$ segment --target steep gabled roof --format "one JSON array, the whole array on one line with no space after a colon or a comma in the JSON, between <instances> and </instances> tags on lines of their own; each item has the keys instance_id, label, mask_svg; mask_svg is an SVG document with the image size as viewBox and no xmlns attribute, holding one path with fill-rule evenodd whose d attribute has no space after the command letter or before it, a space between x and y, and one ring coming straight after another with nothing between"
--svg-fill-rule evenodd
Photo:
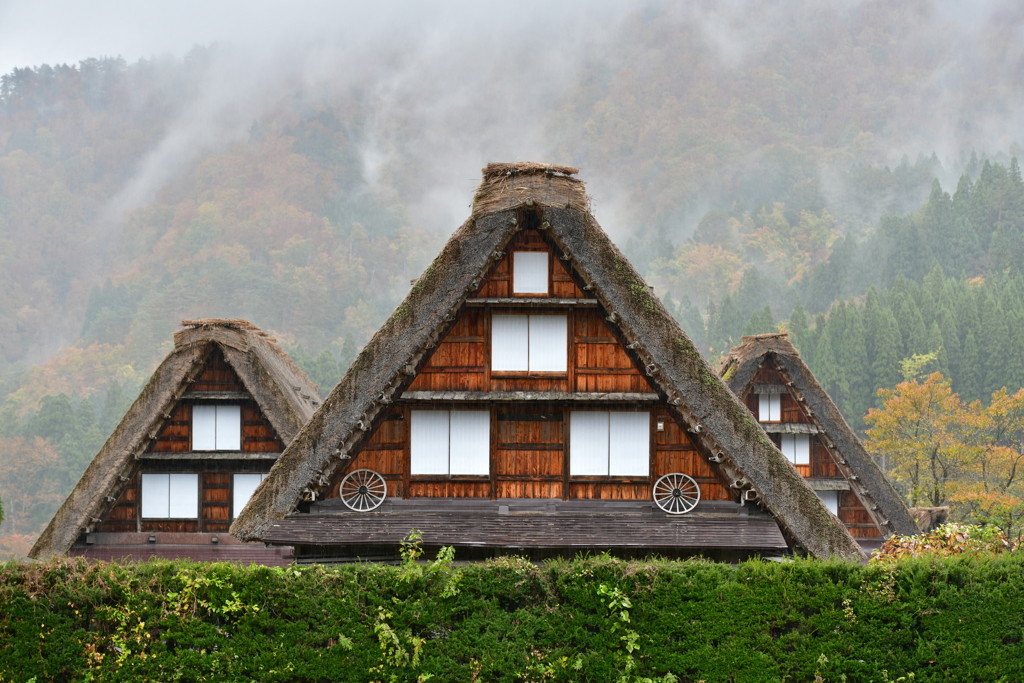
<instances>
[{"instance_id":1,"label":"steep gabled roof","mask_svg":"<svg viewBox=\"0 0 1024 683\"><path fill-rule=\"evenodd\" d=\"M758 370L770 356L789 379L810 410L811 418L832 443L834 451L842 457L841 468L856 477L855 486L861 498L870 506L877 505L883 525L891 533L910 535L918 533L917 524L902 500L864 448L860 440L849 426L832 400L818 382L785 333L770 333L743 337L741 344L733 348L721 364L720 373L734 393L741 395L752 382Z\"/></svg>"},{"instance_id":2,"label":"steep gabled roof","mask_svg":"<svg viewBox=\"0 0 1024 683\"><path fill-rule=\"evenodd\" d=\"M173 350L157 368L135 401L90 464L29 553L34 559L65 554L81 533L94 525L109 502L107 498L123 483L120 478L132 467L137 455L143 453L159 431L166 417L202 370L204 361L215 347L219 348L280 438L287 444L314 413L319 402L318 388L266 334L245 320L203 319L183 322L184 329L175 333Z\"/></svg>"},{"instance_id":3,"label":"steep gabled roof","mask_svg":"<svg viewBox=\"0 0 1024 683\"><path fill-rule=\"evenodd\" d=\"M584 289L599 302L610 323L639 362L677 420L689 426L699 447L713 459L747 500L763 502L790 539L817 557L862 558L862 551L844 527L829 512L751 416L708 365L694 345L590 214L584 183L571 177L578 171L574 168L522 163L489 165L474 199L472 215L450 239L399 306L370 341L316 414L289 446L234 523L230 531L243 540L260 539L276 521L296 510L302 501L323 496L339 468L343 468L381 418L393 397L401 395L491 268L503 257L506 246L528 218L543 231Z\"/></svg>"}]
</instances>

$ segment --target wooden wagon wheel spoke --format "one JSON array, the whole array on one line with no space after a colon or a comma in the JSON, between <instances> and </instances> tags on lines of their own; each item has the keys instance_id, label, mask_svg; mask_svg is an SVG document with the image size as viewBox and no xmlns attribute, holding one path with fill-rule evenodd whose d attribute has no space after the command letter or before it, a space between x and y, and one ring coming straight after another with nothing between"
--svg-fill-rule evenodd
<instances>
[{"instance_id":1,"label":"wooden wagon wheel spoke","mask_svg":"<svg viewBox=\"0 0 1024 683\"><path fill-rule=\"evenodd\" d=\"M657 480L652 488L652 495L658 507L669 514L685 514L694 509L700 499L700 487L693 478L685 474L679 473L672 473L662 476Z\"/></svg>"},{"instance_id":2,"label":"wooden wagon wheel spoke","mask_svg":"<svg viewBox=\"0 0 1024 683\"><path fill-rule=\"evenodd\" d=\"M343 503L352 510L361 512L374 510L383 503L387 492L386 482L380 474L372 470L366 469L360 469L349 473L343 479L339 488L339 493Z\"/></svg>"}]
</instances>

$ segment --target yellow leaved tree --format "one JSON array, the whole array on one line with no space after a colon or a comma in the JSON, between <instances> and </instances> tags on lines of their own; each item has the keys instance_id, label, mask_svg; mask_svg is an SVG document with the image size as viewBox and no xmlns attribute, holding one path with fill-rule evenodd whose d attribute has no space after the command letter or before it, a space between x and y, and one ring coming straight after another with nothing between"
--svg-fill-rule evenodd
<instances>
[{"instance_id":1,"label":"yellow leaved tree","mask_svg":"<svg viewBox=\"0 0 1024 683\"><path fill-rule=\"evenodd\" d=\"M894 485L903 492L911 506L951 506L951 515L956 520L996 525L1015 546L1024 535L1024 389L1011 396L1005 389L995 392L987 408L979 400L966 405L952 392L949 380L939 373L932 373L922 380L912 372L905 372L906 380L892 389L879 390L884 406L869 411L865 419L868 425L866 446L875 456Z\"/></svg>"}]
</instances>

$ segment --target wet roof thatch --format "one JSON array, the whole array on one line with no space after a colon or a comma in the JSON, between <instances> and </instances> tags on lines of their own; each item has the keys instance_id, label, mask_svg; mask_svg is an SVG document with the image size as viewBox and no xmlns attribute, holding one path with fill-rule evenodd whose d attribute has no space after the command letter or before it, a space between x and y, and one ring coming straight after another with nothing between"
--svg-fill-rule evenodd
<instances>
[{"instance_id":1,"label":"wet roof thatch","mask_svg":"<svg viewBox=\"0 0 1024 683\"><path fill-rule=\"evenodd\" d=\"M890 522L883 527L890 533L905 535L917 533L917 525L904 503L864 448L860 440L849 426L832 400L818 382L785 333L770 333L743 337L741 344L733 348L721 364L720 373L734 393L739 396L748 388L760 367L771 357L793 384L793 388L802 396L811 413L811 417L834 446L832 450L847 463L842 466L857 477L856 488L869 507L878 505L881 520Z\"/></svg>"},{"instance_id":2,"label":"wet roof thatch","mask_svg":"<svg viewBox=\"0 0 1024 683\"><path fill-rule=\"evenodd\" d=\"M106 499L123 484L120 477L130 471L138 454L144 452L160 429L164 420L203 368L204 362L215 347L219 348L280 438L287 444L313 414L319 402L318 388L271 339L254 325L244 320L203 319L182 322L185 328L174 334L175 347L158 367L32 548L29 556L37 558L66 554L80 534L92 528L109 504Z\"/></svg>"},{"instance_id":3,"label":"wet roof thatch","mask_svg":"<svg viewBox=\"0 0 1024 683\"><path fill-rule=\"evenodd\" d=\"M474 200L472 217L456 231L404 300L359 355L337 387L283 455L232 526L232 533L244 540L260 539L275 521L296 510L302 500L324 493L332 478L367 437L393 397L403 391L481 282L530 213L609 318L643 362L653 384L680 422L699 432L694 437L749 500L759 500L776 518L787 537L817 557L862 558L862 551L844 527L831 515L788 460L775 447L749 413L711 369L694 345L590 214L584 184L571 176L577 169L539 164L489 164Z\"/></svg>"}]
</instances>

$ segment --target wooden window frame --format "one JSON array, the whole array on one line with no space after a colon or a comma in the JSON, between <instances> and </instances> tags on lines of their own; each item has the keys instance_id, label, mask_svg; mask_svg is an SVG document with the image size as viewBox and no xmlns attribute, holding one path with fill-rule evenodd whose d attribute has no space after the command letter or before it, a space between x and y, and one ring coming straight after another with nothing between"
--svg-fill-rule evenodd
<instances>
[{"instance_id":1,"label":"wooden window frame","mask_svg":"<svg viewBox=\"0 0 1024 683\"><path fill-rule=\"evenodd\" d=\"M509 294L511 297L534 298L549 298L552 296L553 284L553 262L554 255L549 249L533 248L514 248L510 253L511 258L509 265ZM515 262L516 254L521 252L528 253L547 253L547 291L543 293L517 293L515 285Z\"/></svg>"},{"instance_id":2,"label":"wooden window frame","mask_svg":"<svg viewBox=\"0 0 1024 683\"><path fill-rule=\"evenodd\" d=\"M608 409L603 408L572 408L567 410L569 420L563 430L565 446L565 469L567 481L575 482L598 481L609 483L639 483L650 482L654 467L652 451L654 444L652 437L652 422L655 418L655 409L624 410L618 409ZM608 459L606 465L607 474L571 474L572 461L570 444L573 427L572 413L597 412L609 415L609 437ZM647 474L611 474L611 422L610 417L611 413L646 413L648 418L646 463Z\"/></svg>"},{"instance_id":3,"label":"wooden window frame","mask_svg":"<svg viewBox=\"0 0 1024 683\"><path fill-rule=\"evenodd\" d=\"M573 337L570 331L573 320L571 311L563 310L537 311L524 312L519 310L498 309L491 310L486 329L487 336L486 351L487 371L488 375L487 379L488 385L491 377L502 378L521 378L554 379L569 378L570 367L572 366L572 343ZM565 370L555 371L517 370L493 370L493 354L494 338L493 319L494 315L509 316L561 316L565 318L566 326L566 341ZM529 335L526 343L529 344Z\"/></svg>"},{"instance_id":4,"label":"wooden window frame","mask_svg":"<svg viewBox=\"0 0 1024 683\"><path fill-rule=\"evenodd\" d=\"M160 521L172 522L199 521L201 525L203 504L202 497L202 491L203 479L200 472L140 472L138 482L138 517L140 523ZM196 516L192 517L172 517L169 515L170 509L170 501L168 501L168 517L144 517L142 514L144 501L143 498L143 478L148 475L173 475L180 474L196 476Z\"/></svg>"}]
</instances>

